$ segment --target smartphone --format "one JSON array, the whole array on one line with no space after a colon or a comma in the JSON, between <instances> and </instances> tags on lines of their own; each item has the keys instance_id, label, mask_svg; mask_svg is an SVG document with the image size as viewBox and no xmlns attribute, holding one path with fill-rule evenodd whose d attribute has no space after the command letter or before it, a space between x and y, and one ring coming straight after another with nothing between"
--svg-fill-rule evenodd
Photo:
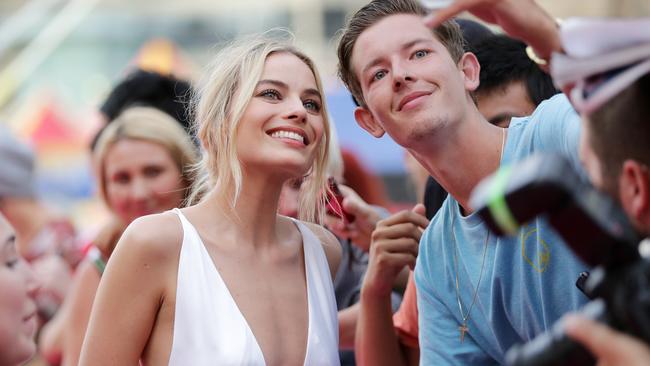
<instances>
[{"instance_id":1,"label":"smartphone","mask_svg":"<svg viewBox=\"0 0 650 366\"><path fill-rule=\"evenodd\" d=\"M340 190L336 181L333 177L328 178L328 183L329 191L327 195L326 206L327 204L327 213L334 216L340 217L346 223L351 223L355 220L355 216L347 212L343 208L343 200L344 198Z\"/></svg>"}]
</instances>

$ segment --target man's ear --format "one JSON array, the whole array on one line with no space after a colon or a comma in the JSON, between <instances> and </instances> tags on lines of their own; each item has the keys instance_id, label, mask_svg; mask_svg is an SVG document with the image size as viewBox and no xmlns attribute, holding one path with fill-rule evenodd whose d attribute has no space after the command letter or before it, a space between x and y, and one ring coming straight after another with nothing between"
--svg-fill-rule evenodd
<instances>
[{"instance_id":1,"label":"man's ear","mask_svg":"<svg viewBox=\"0 0 650 366\"><path fill-rule=\"evenodd\" d=\"M465 89L471 92L476 90L478 88L480 81L480 65L477 58L474 54L470 52L466 52L461 58L458 64L459 68L462 72L464 77L464 83Z\"/></svg>"},{"instance_id":2,"label":"man's ear","mask_svg":"<svg viewBox=\"0 0 650 366\"><path fill-rule=\"evenodd\" d=\"M364 107L357 107L354 111L354 115L355 119L360 127L364 129L376 138L380 138L384 135L385 131L381 125L377 123L369 110Z\"/></svg>"},{"instance_id":3,"label":"man's ear","mask_svg":"<svg viewBox=\"0 0 650 366\"><path fill-rule=\"evenodd\" d=\"M636 222L646 228L650 227L650 179L648 170L643 164L631 159L624 161L619 178L619 193L621 202L626 211L631 215Z\"/></svg>"}]
</instances>

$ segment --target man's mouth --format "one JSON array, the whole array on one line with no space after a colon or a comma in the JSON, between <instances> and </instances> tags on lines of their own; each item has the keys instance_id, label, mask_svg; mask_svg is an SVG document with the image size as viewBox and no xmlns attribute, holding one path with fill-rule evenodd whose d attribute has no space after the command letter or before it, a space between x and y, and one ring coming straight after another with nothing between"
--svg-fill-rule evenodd
<instances>
[{"instance_id":1,"label":"man's mouth","mask_svg":"<svg viewBox=\"0 0 650 366\"><path fill-rule=\"evenodd\" d=\"M397 111L401 111L406 106L412 102L424 96L430 95L433 92L425 91L420 91L416 92L413 92L409 94L406 95L400 102L398 106Z\"/></svg>"}]
</instances>

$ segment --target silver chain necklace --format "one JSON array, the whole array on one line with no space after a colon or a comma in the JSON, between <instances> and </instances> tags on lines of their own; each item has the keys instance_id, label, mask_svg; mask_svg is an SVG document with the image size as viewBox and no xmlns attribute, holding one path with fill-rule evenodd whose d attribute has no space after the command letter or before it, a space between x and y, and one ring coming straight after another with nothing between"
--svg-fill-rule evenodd
<instances>
[{"instance_id":1,"label":"silver chain necklace","mask_svg":"<svg viewBox=\"0 0 650 366\"><path fill-rule=\"evenodd\" d=\"M454 225L455 213L451 219L451 228L452 240L454 248L455 281L455 286L457 301L462 321L462 323L459 327L460 335L460 342L463 343L465 335L469 330L467 324L470 318L471 311L475 304L483 275L484 270L488 244L490 235L488 228L484 245L481 268L479 274L479 276L476 288L473 288L470 279L470 284L474 293L469 308L467 309L467 313L464 312L459 289L459 276L458 253L457 243L454 230ZM502 160L506 137L506 129L503 129L501 152L500 151L499 165Z\"/></svg>"}]
</instances>

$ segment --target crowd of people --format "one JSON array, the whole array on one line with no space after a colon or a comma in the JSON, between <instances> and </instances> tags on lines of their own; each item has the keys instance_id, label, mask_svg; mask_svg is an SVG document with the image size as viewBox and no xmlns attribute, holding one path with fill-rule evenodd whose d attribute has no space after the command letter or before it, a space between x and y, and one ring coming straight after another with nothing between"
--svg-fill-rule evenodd
<instances>
[{"instance_id":1,"label":"crowd of people","mask_svg":"<svg viewBox=\"0 0 650 366\"><path fill-rule=\"evenodd\" d=\"M517 226L500 201L499 219L512 227L510 235L500 236L489 230L470 203L471 192L486 176L541 152L562 155L579 175L619 205L640 237L650 236L650 36L639 41L635 60L609 64L571 83L559 85L553 66L557 56L573 52L562 36L562 26L532 0L458 0L431 14L415 0L373 0L350 16L338 42L339 75L357 105L351 118L374 138L387 134L404 149L420 201L410 209L392 212L380 188L350 153L341 150L328 114L324 89L314 61L294 45L290 34L267 33L241 37L221 49L196 86L170 76L136 70L114 88L100 109L106 121L89 147L99 194L110 214L92 241L81 244L70 221L41 202L36 193L34 155L5 128L0 133L0 366L24 365L37 355L46 365L481 365L508 364L507 350L559 327L602 365L650 365L647 329L630 334L578 314L590 299L574 284L579 276L592 270L564 241L545 216ZM466 10L482 22L498 25L508 34L497 34L478 21L455 18Z\"/></svg>"}]
</instances>

